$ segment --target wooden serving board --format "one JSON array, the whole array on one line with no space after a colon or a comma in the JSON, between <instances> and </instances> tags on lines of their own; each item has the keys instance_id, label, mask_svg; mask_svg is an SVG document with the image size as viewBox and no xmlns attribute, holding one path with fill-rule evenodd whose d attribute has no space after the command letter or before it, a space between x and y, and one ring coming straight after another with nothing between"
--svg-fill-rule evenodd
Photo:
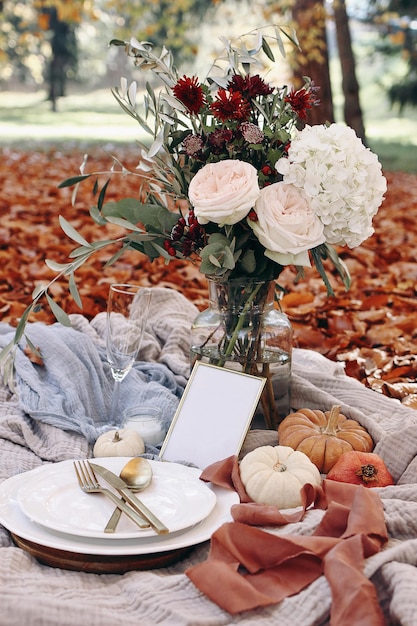
<instances>
[{"instance_id":1,"label":"wooden serving board","mask_svg":"<svg viewBox=\"0 0 417 626\"><path fill-rule=\"evenodd\" d=\"M99 555L83 554L47 547L25 539L13 533L12 537L17 546L27 552L43 564L53 567L69 570L100 574L121 574L134 570L149 570L168 566L178 561L185 556L192 550L193 546L186 547L158 553L142 555Z\"/></svg>"}]
</instances>

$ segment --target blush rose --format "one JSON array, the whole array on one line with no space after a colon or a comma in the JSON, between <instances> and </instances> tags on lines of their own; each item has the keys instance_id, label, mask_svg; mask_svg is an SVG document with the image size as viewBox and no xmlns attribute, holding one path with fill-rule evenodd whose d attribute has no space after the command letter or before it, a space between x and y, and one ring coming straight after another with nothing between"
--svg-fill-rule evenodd
<instances>
[{"instance_id":1,"label":"blush rose","mask_svg":"<svg viewBox=\"0 0 417 626\"><path fill-rule=\"evenodd\" d=\"M253 207L260 193L258 182L257 170L250 164L242 161L230 159L208 164L201 168L190 182L188 195L198 222L203 225L211 221L220 225L232 225L244 219Z\"/></svg>"},{"instance_id":2,"label":"blush rose","mask_svg":"<svg viewBox=\"0 0 417 626\"><path fill-rule=\"evenodd\" d=\"M325 242L323 225L310 206L308 201L302 192L292 185L279 182L262 189L255 205L255 211L257 215L257 221L247 220L260 242L265 248L265 256L282 265L293 264L307 266L311 266L308 250Z\"/></svg>"}]
</instances>

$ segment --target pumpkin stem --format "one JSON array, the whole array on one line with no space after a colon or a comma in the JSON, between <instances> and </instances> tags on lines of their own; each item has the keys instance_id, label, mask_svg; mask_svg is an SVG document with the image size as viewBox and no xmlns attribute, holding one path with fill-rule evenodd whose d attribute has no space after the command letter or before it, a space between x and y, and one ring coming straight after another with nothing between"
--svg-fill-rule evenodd
<instances>
[{"instance_id":1,"label":"pumpkin stem","mask_svg":"<svg viewBox=\"0 0 417 626\"><path fill-rule=\"evenodd\" d=\"M112 443L116 443L120 441L122 441L121 440L120 436L119 431L116 430L114 436L112 440Z\"/></svg>"},{"instance_id":2,"label":"pumpkin stem","mask_svg":"<svg viewBox=\"0 0 417 626\"><path fill-rule=\"evenodd\" d=\"M322 432L326 435L335 435L338 429L337 426L340 413L340 406L335 405L331 409L328 417L326 426Z\"/></svg>"},{"instance_id":3,"label":"pumpkin stem","mask_svg":"<svg viewBox=\"0 0 417 626\"><path fill-rule=\"evenodd\" d=\"M377 479L378 469L372 464L367 464L361 466L355 473L355 475L359 476L363 481L366 485L369 482L376 481Z\"/></svg>"},{"instance_id":4,"label":"pumpkin stem","mask_svg":"<svg viewBox=\"0 0 417 626\"><path fill-rule=\"evenodd\" d=\"M279 461L276 462L273 467L274 471L283 472L284 472L287 470L287 466Z\"/></svg>"}]
</instances>

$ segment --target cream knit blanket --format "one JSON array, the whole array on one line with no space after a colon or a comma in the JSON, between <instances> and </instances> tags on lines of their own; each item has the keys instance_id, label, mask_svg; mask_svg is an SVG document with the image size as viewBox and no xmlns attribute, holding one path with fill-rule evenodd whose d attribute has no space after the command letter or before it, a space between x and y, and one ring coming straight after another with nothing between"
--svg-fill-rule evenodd
<instances>
[{"instance_id":1,"label":"cream knit blanket","mask_svg":"<svg viewBox=\"0 0 417 626\"><path fill-rule=\"evenodd\" d=\"M27 553L14 546L9 533L0 525L0 626L78 626L83 623L92 626L151 626L158 624L174 626L223 626L231 624L254 624L261 626L315 626L329 623L331 600L326 579L322 576L301 593L274 606L232 617L220 609L200 593L184 574L186 568L201 561L207 556L208 542L195 548L188 557L170 567L149 571L134 571L121 575L100 575L61 570L41 565ZM365 388L358 382L346 376L342 367L313 352L294 350L292 404L295 409L305 407L327 410L336 403L341 405L343 413L356 419L368 429L376 443L375 451L383 457L395 479L397 485L378 490L383 502L390 541L384 550L367 560L364 570L375 586L388 625L416 626L417 619L417 412ZM0 481L21 472L27 471L43 463L87 456L91 453L91 447L84 436L29 417L20 407L18 398L2 385L0 391ZM181 386L188 376L188 347L190 322L197 310L179 294L169 289L156 289L141 358L166 365ZM74 327L90 337L97 346L102 345L104 318L100 315L90 323L80 316L73 316ZM280 529L282 533L311 534L324 512L312 510L302 522ZM276 432L251 431L245 443L246 452L259 444L276 443Z\"/></svg>"}]
</instances>

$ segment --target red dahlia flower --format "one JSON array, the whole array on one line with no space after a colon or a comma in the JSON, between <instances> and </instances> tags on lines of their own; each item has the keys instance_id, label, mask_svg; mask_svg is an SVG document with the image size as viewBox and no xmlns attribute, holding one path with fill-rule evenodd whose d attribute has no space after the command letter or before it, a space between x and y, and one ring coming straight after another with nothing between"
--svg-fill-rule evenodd
<instances>
[{"instance_id":1,"label":"red dahlia flower","mask_svg":"<svg viewBox=\"0 0 417 626\"><path fill-rule=\"evenodd\" d=\"M307 116L307 111L320 102L317 99L315 94L317 90L313 88L311 91L307 91L304 87L296 91L293 88L290 93L284 98L285 102L289 103L292 108L298 115L301 119L305 120Z\"/></svg>"},{"instance_id":2,"label":"red dahlia flower","mask_svg":"<svg viewBox=\"0 0 417 626\"><path fill-rule=\"evenodd\" d=\"M173 89L173 93L178 100L184 105L191 114L198 114L205 103L205 96L202 88L199 84L198 80L195 76L191 78L185 76L179 79Z\"/></svg>"},{"instance_id":3,"label":"red dahlia flower","mask_svg":"<svg viewBox=\"0 0 417 626\"><path fill-rule=\"evenodd\" d=\"M241 93L248 101L258 96L263 96L273 93L273 88L268 85L259 75L252 76L248 75L244 77L239 74L234 74L228 84L228 88Z\"/></svg>"},{"instance_id":4,"label":"red dahlia flower","mask_svg":"<svg viewBox=\"0 0 417 626\"><path fill-rule=\"evenodd\" d=\"M248 119L250 112L250 104L243 98L241 93L237 91L227 91L224 89L219 89L218 91L216 100L210 105L210 110L216 118L223 122L229 120L243 121Z\"/></svg>"}]
</instances>

